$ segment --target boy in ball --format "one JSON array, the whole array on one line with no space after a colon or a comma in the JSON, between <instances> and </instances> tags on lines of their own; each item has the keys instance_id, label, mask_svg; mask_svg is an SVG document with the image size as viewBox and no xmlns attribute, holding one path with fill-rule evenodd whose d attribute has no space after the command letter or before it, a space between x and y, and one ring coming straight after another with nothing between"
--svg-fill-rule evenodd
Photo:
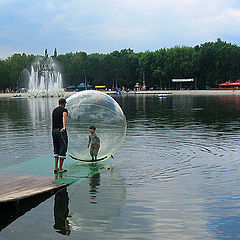
<instances>
[{"instance_id":1,"label":"boy in ball","mask_svg":"<svg viewBox=\"0 0 240 240\"><path fill-rule=\"evenodd\" d=\"M90 154L92 158L92 160L97 160L97 157L100 146L100 139L96 132L96 127L94 126L90 126L89 128L89 132L90 132L89 136L88 149L90 146Z\"/></svg>"}]
</instances>

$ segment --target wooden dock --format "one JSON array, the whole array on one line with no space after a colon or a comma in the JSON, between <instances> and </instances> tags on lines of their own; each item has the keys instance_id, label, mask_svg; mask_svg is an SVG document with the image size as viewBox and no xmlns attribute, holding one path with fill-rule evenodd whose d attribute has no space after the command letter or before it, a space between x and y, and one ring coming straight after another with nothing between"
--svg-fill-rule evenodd
<instances>
[{"instance_id":1,"label":"wooden dock","mask_svg":"<svg viewBox=\"0 0 240 240\"><path fill-rule=\"evenodd\" d=\"M53 195L56 191L68 186L68 184L58 183L53 183L53 177L39 176L23 175L25 176L0 176L0 204L1 204L14 201L18 201L24 199L30 198L35 196L40 195L47 193L52 193Z\"/></svg>"}]
</instances>

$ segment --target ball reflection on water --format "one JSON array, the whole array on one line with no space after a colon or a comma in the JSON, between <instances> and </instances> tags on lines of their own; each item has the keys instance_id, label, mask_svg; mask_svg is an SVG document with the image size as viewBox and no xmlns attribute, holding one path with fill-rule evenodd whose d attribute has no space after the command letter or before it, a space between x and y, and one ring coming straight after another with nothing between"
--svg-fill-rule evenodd
<instances>
[{"instance_id":1,"label":"ball reflection on water","mask_svg":"<svg viewBox=\"0 0 240 240\"><path fill-rule=\"evenodd\" d=\"M100 138L101 146L98 155L98 159L115 154L121 145L126 135L126 118L121 108L113 98L102 92L91 90L86 90L74 94L67 99L67 108L69 112L69 115L67 127L69 138L69 154L82 160L90 160L91 158L88 147L87 149L89 134L89 126L93 125L96 127L96 131Z\"/></svg>"}]
</instances>

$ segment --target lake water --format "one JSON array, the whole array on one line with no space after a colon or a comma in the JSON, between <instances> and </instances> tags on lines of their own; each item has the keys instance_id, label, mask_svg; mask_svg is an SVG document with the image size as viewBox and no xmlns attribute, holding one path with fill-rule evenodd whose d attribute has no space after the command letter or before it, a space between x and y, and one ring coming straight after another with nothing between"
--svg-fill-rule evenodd
<instances>
[{"instance_id":1,"label":"lake water","mask_svg":"<svg viewBox=\"0 0 240 240\"><path fill-rule=\"evenodd\" d=\"M239 124L240 110L240 96L170 96L165 99L160 99L156 96L124 96L117 99L125 112L128 122L128 130L126 138L113 163L109 166L86 179L77 182L58 194L49 198L11 223L0 231L0 239L8 240L37 239L51 240L60 239L140 239L240 239L240 153L239 144L240 128ZM53 160L50 156L52 150L50 128L51 112L56 105L56 99L0 99L0 132L1 136L0 145L1 150L0 163L1 172L6 172L26 162L30 163L39 158L44 158L47 162L46 167L52 170ZM1 226L7 225L4 218L0 217Z\"/></svg>"}]
</instances>

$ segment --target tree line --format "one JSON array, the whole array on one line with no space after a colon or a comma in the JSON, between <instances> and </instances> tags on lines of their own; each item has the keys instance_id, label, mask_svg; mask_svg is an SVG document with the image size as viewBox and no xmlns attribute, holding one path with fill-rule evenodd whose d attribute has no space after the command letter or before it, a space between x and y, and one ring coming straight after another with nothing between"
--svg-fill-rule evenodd
<instances>
[{"instance_id":1,"label":"tree line","mask_svg":"<svg viewBox=\"0 0 240 240\"><path fill-rule=\"evenodd\" d=\"M137 82L142 84L144 77L146 82L147 88L153 87L163 89L170 89L175 87L171 80L175 78L194 78L197 83L193 85L198 89L215 88L220 83L230 80L236 80L240 78L240 47L234 44L219 39L215 42L208 42L194 47L178 46L171 48L162 48L153 52L153 51L140 52L136 53L131 49L124 49L120 51L116 51L106 54L92 53L94 54L88 54L84 52L69 53L57 55L56 50L53 57L59 62L62 70L64 82L64 87L71 85L77 85L87 79L87 83L94 85L106 85L109 89L113 86L123 87L132 89ZM0 61L0 89L10 88L15 89L22 87L27 87L26 82L26 69L30 69L30 66L36 56L32 55L28 55L24 54L15 54L8 58Z\"/></svg>"}]
</instances>

